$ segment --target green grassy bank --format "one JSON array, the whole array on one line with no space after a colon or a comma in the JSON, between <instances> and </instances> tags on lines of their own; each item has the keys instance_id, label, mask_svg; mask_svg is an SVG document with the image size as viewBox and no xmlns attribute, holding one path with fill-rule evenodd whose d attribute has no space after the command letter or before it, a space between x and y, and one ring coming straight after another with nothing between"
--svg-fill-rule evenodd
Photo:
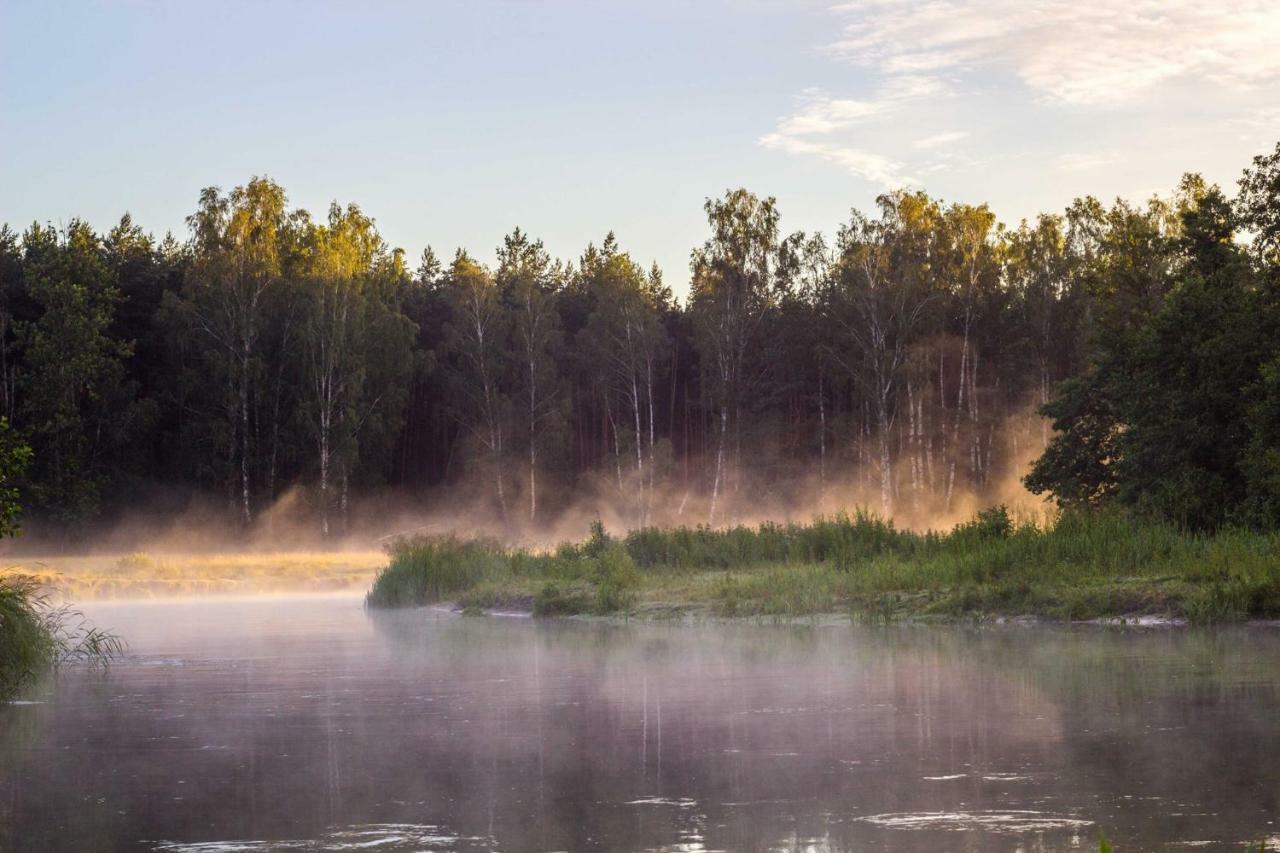
<instances>
[{"instance_id":1,"label":"green grassy bank","mask_svg":"<svg viewBox=\"0 0 1280 853\"><path fill-rule=\"evenodd\" d=\"M1119 513L1068 514L1048 524L1017 523L999 506L947 532L914 533L867 514L820 519L806 525L764 524L758 527L643 529L615 539L597 525L589 539L544 552L504 548L494 542L439 538L405 540L392 548L390 564L377 578L367 598L369 606L394 607L455 600L470 613L499 608L531 609L538 615L629 612L638 615L696 612L725 616L793 617L842 612L873 621L922 616L961 618L1032 615L1068 620L1145 615L1185 618L1196 623L1280 617L1280 535L1232 529L1205 536Z\"/></svg>"},{"instance_id":2,"label":"green grassy bank","mask_svg":"<svg viewBox=\"0 0 1280 853\"><path fill-rule=\"evenodd\" d=\"M18 575L0 576L0 700L7 698L35 678L62 663L77 661L105 664L122 651L122 643L117 637L88 625L79 612L64 606L52 606L44 596L40 583L34 578Z\"/></svg>"}]
</instances>

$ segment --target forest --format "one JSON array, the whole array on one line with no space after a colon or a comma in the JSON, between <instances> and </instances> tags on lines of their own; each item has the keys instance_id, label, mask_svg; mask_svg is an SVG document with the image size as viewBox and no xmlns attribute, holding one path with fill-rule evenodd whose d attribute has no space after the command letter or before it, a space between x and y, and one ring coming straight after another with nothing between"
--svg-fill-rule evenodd
<instances>
[{"instance_id":1,"label":"forest","mask_svg":"<svg viewBox=\"0 0 1280 853\"><path fill-rule=\"evenodd\" d=\"M321 218L290 206L284 188L263 176L228 191L204 189L182 236L154 237L127 214L105 234L81 220L0 231L0 474L28 529L78 542L135 512L177 513L198 500L247 530L284 499L317 539L348 535L361 501L377 494L422 509L460 513L512 540L589 515L629 529L665 524L718 526L758 518L798 518L859 507L916 527L946 523L1028 491L1065 507L1124 506L1188 529L1280 528L1280 155L1279 147L1250 164L1231 194L1191 173L1167 196L1138 203L1079 198L1064 211L1005 226L988 206L945 202L920 191L890 192L828 233L784 233L776 200L736 188L706 202L706 233L691 236L688 296L677 300L663 271L643 264L607 229L575 259L556 259L530 232L513 228L490 263L464 249L444 260L428 247L416 261L384 242L371 215L355 204L333 204Z\"/></svg>"}]
</instances>

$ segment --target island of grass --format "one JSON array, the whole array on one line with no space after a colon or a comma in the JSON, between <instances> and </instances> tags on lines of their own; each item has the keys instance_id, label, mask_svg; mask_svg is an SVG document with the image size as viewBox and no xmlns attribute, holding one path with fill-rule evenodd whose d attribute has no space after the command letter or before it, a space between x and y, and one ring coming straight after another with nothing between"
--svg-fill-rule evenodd
<instances>
[{"instance_id":1,"label":"island of grass","mask_svg":"<svg viewBox=\"0 0 1280 853\"><path fill-rule=\"evenodd\" d=\"M912 533L867 513L818 519L807 525L766 523L757 527L641 529L615 539L597 522L586 542L565 544L546 552L504 547L493 541L435 537L404 540L392 546L390 564L378 576L366 599L371 607L405 607L447 602L471 615L493 610L524 611L543 616L585 614L748 616L784 618L846 613L869 622L914 618L984 619L1031 616L1067 621L1155 616L1198 623L1280 618L1280 534L1228 529L1205 535L1118 512L1072 512L1044 524L1014 522L1004 507L994 507L947 532Z\"/></svg>"}]
</instances>

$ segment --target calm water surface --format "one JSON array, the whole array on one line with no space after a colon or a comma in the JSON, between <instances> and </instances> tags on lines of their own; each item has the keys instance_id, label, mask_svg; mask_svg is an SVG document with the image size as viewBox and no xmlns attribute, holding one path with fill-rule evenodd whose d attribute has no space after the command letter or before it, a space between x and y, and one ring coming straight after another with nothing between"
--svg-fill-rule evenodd
<instances>
[{"instance_id":1,"label":"calm water surface","mask_svg":"<svg viewBox=\"0 0 1280 853\"><path fill-rule=\"evenodd\" d=\"M1280 629L1257 627L1223 631L730 625L595 624L508 618L466 619L432 611L366 613L357 598L91 604L90 616L129 638L130 657L107 672L67 671L0 709L0 850L776 850L1094 850L1100 828L1126 851L1207 842L1209 849L1280 834Z\"/></svg>"}]
</instances>

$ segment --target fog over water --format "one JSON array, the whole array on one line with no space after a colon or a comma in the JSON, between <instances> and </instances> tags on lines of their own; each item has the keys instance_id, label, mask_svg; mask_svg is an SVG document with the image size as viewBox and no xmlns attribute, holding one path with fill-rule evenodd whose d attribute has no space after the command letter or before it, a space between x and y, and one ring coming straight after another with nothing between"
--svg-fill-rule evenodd
<instances>
[{"instance_id":1,"label":"fog over water","mask_svg":"<svg viewBox=\"0 0 1280 853\"><path fill-rule=\"evenodd\" d=\"M69 669L0 708L0 850L530 850L1095 850L1100 829L1127 851L1185 842L1238 842L1276 835L1280 809L1280 629L1258 626L1212 631L813 625L620 623L461 617L442 611L365 612L357 596L90 603L87 615L129 639L129 656L105 673Z\"/></svg>"}]
</instances>

